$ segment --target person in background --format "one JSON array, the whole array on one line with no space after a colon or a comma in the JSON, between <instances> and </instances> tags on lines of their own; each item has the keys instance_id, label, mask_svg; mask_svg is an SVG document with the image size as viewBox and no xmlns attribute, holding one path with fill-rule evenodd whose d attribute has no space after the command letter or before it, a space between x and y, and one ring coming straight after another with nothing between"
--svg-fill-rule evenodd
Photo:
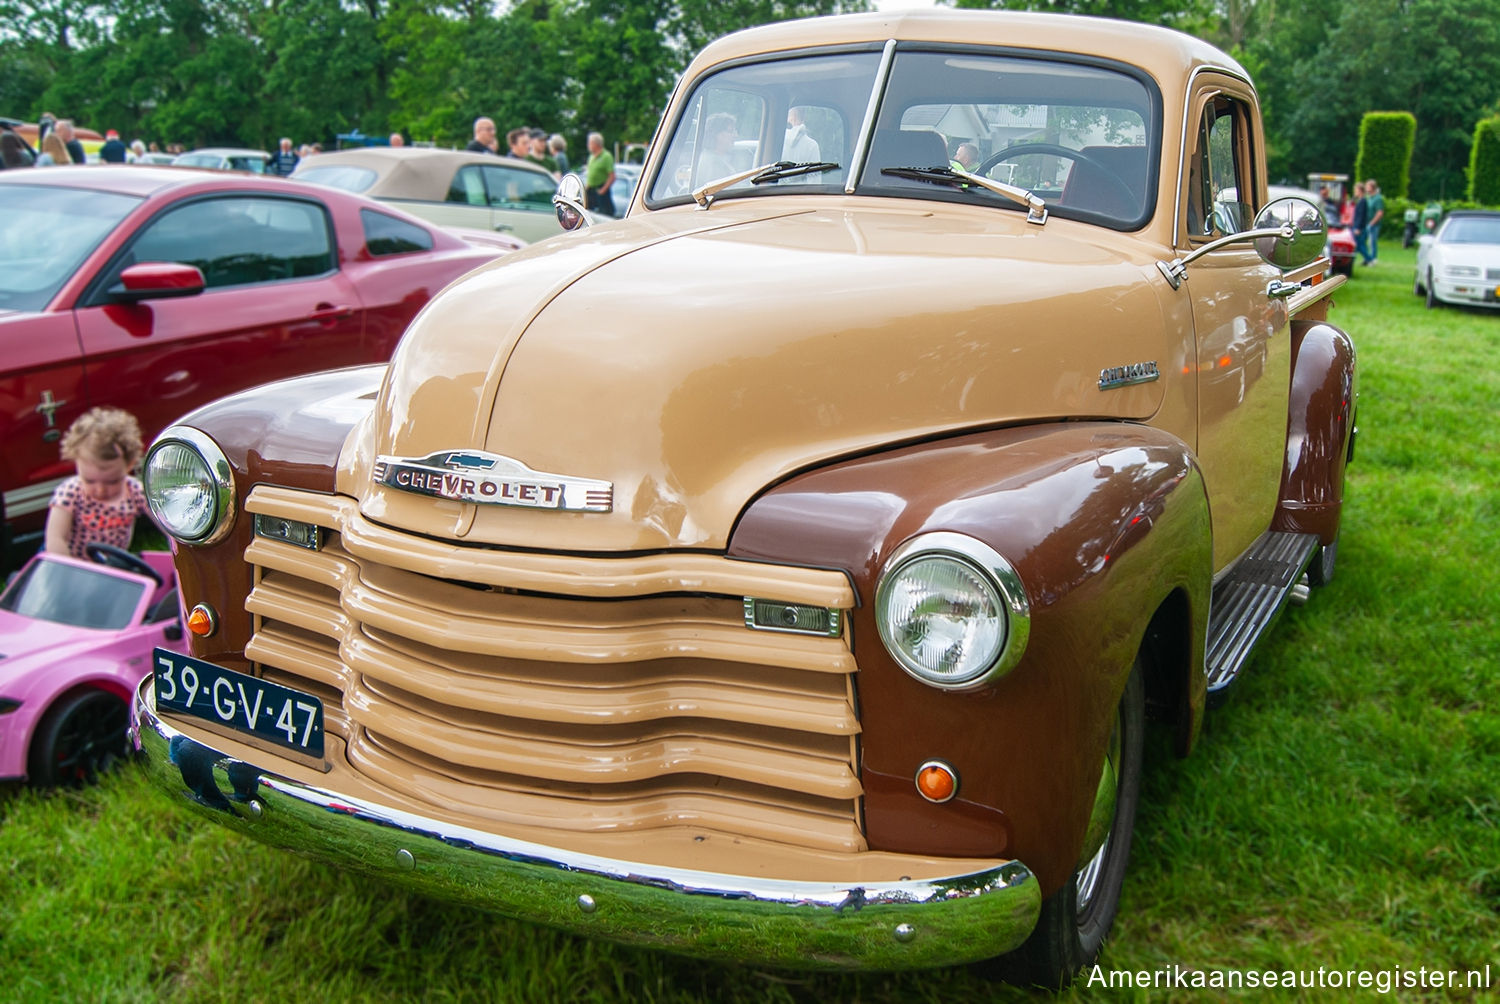
<instances>
[{"instance_id":1,"label":"person in background","mask_svg":"<svg viewBox=\"0 0 1500 1004\"><path fill-rule=\"evenodd\" d=\"M556 164L560 175L564 175L570 172L570 163L566 153L567 145L565 138L560 134L553 133L548 141L548 147L552 157Z\"/></svg>"},{"instance_id":2,"label":"person in background","mask_svg":"<svg viewBox=\"0 0 1500 1004\"><path fill-rule=\"evenodd\" d=\"M278 150L271 156L266 168L266 173L285 177L290 175L295 169L300 160L299 155L293 149L292 141L287 137L282 137L279 142Z\"/></svg>"},{"instance_id":3,"label":"person in background","mask_svg":"<svg viewBox=\"0 0 1500 1004\"><path fill-rule=\"evenodd\" d=\"M69 165L72 160L58 131L52 129L41 141L39 154L36 160L36 167Z\"/></svg>"},{"instance_id":4,"label":"person in background","mask_svg":"<svg viewBox=\"0 0 1500 1004\"><path fill-rule=\"evenodd\" d=\"M1366 243L1366 228L1368 208L1364 198L1364 187L1362 183L1356 182L1352 188L1353 213L1351 219L1351 226L1356 245L1356 249L1360 256L1363 264L1369 264L1370 258Z\"/></svg>"},{"instance_id":5,"label":"person in background","mask_svg":"<svg viewBox=\"0 0 1500 1004\"><path fill-rule=\"evenodd\" d=\"M509 130L506 135L506 142L508 150L506 156L516 159L528 159L530 153L531 143L530 128L522 127Z\"/></svg>"},{"instance_id":6,"label":"person in background","mask_svg":"<svg viewBox=\"0 0 1500 1004\"><path fill-rule=\"evenodd\" d=\"M585 168L584 178L585 190L585 209L612 217L616 215L611 192L611 187L615 179L614 161L612 155L604 149L604 140L601 133L591 131L586 139L590 155Z\"/></svg>"},{"instance_id":7,"label":"person in background","mask_svg":"<svg viewBox=\"0 0 1500 1004\"><path fill-rule=\"evenodd\" d=\"M83 164L87 163L86 155L82 144L76 137L74 126L71 120L64 119L57 122L56 131L66 147L71 163L78 164Z\"/></svg>"},{"instance_id":8,"label":"person in background","mask_svg":"<svg viewBox=\"0 0 1500 1004\"><path fill-rule=\"evenodd\" d=\"M134 139L130 145L129 151L127 155L127 163L138 163L143 162L146 152L146 145L141 139Z\"/></svg>"},{"instance_id":9,"label":"person in background","mask_svg":"<svg viewBox=\"0 0 1500 1004\"><path fill-rule=\"evenodd\" d=\"M106 133L106 139L99 151L99 157L102 162L109 163L126 163L128 150L115 129L108 129Z\"/></svg>"},{"instance_id":10,"label":"person in background","mask_svg":"<svg viewBox=\"0 0 1500 1004\"><path fill-rule=\"evenodd\" d=\"M400 132L392 132L389 137L389 147L397 148L406 146L404 138Z\"/></svg>"},{"instance_id":11,"label":"person in background","mask_svg":"<svg viewBox=\"0 0 1500 1004\"><path fill-rule=\"evenodd\" d=\"M1380 223L1384 216L1385 202L1375 179L1371 178L1365 181L1365 198L1367 217L1366 221L1367 235L1365 243L1368 255L1365 265L1378 264L1378 240Z\"/></svg>"},{"instance_id":12,"label":"person in background","mask_svg":"<svg viewBox=\"0 0 1500 1004\"><path fill-rule=\"evenodd\" d=\"M496 128L494 121L487 117L479 117L474 120L473 127L473 138L464 149L470 152L497 154Z\"/></svg>"},{"instance_id":13,"label":"person in background","mask_svg":"<svg viewBox=\"0 0 1500 1004\"><path fill-rule=\"evenodd\" d=\"M979 152L977 146L971 142L961 142L955 152L953 160L950 166L956 170L973 173L979 164Z\"/></svg>"},{"instance_id":14,"label":"person in background","mask_svg":"<svg viewBox=\"0 0 1500 1004\"><path fill-rule=\"evenodd\" d=\"M556 161L550 155L546 133L539 129L535 129L530 131L530 148L526 159L542 167L550 173L555 180L561 178Z\"/></svg>"},{"instance_id":15,"label":"person in background","mask_svg":"<svg viewBox=\"0 0 1500 1004\"><path fill-rule=\"evenodd\" d=\"M782 159L798 163L814 163L821 160L820 146L808 132L805 123L805 111L800 105L788 108L787 120Z\"/></svg>"},{"instance_id":16,"label":"person in background","mask_svg":"<svg viewBox=\"0 0 1500 1004\"><path fill-rule=\"evenodd\" d=\"M0 134L0 167L8 169L25 167L30 166L23 142L15 133L7 131Z\"/></svg>"},{"instance_id":17,"label":"person in background","mask_svg":"<svg viewBox=\"0 0 1500 1004\"><path fill-rule=\"evenodd\" d=\"M137 515L151 516L140 481L129 474L143 455L142 435L136 419L126 411L113 408L93 408L70 425L61 442L62 458L75 462L76 474L58 486L51 499L45 530L45 550L78 558L86 557L86 547L93 542L127 549L129 545Z\"/></svg>"}]
</instances>

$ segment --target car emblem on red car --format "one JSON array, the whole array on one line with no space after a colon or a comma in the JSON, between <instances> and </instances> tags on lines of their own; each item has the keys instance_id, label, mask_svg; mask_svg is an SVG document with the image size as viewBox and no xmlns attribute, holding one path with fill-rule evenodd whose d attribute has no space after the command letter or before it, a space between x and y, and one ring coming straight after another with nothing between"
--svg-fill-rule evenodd
<instances>
[{"instance_id":1,"label":"car emblem on red car","mask_svg":"<svg viewBox=\"0 0 1500 1004\"><path fill-rule=\"evenodd\" d=\"M378 456L371 476L374 483L395 489L442 499L478 504L598 512L612 511L613 489L610 481L539 472L512 458L477 450L442 450L423 458Z\"/></svg>"}]
</instances>

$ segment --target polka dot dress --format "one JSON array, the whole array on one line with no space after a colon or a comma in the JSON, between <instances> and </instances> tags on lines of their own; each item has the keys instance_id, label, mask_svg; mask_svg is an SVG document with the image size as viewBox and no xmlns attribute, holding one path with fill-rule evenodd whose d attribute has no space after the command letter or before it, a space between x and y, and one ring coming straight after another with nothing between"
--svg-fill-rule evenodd
<instances>
[{"instance_id":1,"label":"polka dot dress","mask_svg":"<svg viewBox=\"0 0 1500 1004\"><path fill-rule=\"evenodd\" d=\"M69 542L69 554L74 557L85 558L84 547L90 543L100 543L128 549L136 516L150 514L140 481L133 477L126 477L123 492L115 500L100 502L87 497L80 478L76 476L65 481L55 490L50 505L71 511L73 519Z\"/></svg>"}]
</instances>

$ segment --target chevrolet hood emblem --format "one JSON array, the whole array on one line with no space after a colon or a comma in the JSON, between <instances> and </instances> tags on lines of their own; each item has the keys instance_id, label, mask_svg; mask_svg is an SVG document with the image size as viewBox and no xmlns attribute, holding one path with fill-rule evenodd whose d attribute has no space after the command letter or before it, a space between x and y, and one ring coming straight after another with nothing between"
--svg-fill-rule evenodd
<instances>
[{"instance_id":1,"label":"chevrolet hood emblem","mask_svg":"<svg viewBox=\"0 0 1500 1004\"><path fill-rule=\"evenodd\" d=\"M376 458L371 480L380 485L425 496L476 504L577 511L611 512L614 486L608 481L539 472L512 458L476 450L443 450L419 459L383 455Z\"/></svg>"}]
</instances>

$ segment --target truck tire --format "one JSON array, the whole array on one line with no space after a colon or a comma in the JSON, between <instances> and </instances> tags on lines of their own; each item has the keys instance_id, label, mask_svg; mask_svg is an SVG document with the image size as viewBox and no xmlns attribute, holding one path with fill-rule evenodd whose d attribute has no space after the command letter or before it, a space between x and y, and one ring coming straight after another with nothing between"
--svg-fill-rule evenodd
<instances>
[{"instance_id":1,"label":"truck tire","mask_svg":"<svg viewBox=\"0 0 1500 1004\"><path fill-rule=\"evenodd\" d=\"M1139 794L1144 732L1144 693L1143 672L1139 658L1133 666L1119 705L1110 758L1116 765L1116 809L1109 833L1099 851L1067 882L1043 902L1037 925L1026 941L1014 951L982 965L985 975L1018 985L1060 989L1066 987L1081 969L1093 962L1101 948L1116 915L1129 856Z\"/></svg>"}]
</instances>

